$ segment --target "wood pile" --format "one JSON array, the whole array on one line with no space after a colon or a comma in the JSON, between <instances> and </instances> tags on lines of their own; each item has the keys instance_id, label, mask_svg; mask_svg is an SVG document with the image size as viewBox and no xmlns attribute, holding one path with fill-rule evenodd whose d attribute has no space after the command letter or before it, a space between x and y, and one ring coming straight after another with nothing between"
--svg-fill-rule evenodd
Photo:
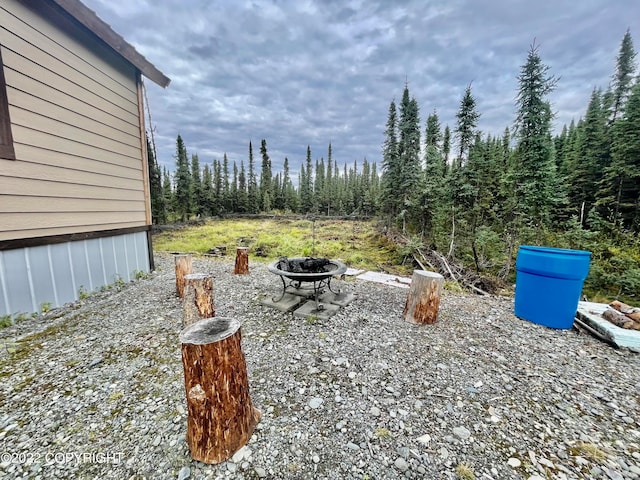
<instances>
[{"instance_id":1,"label":"wood pile","mask_svg":"<svg viewBox=\"0 0 640 480\"><path fill-rule=\"evenodd\" d=\"M496 281L472 271L464 268L464 266L449 259L446 256L435 250L424 250L417 248L413 254L413 258L420 267L424 270L433 270L443 275L445 279L452 281L481 295L489 295L494 293L499 287Z\"/></svg>"},{"instance_id":2,"label":"wood pile","mask_svg":"<svg viewBox=\"0 0 640 480\"><path fill-rule=\"evenodd\" d=\"M622 302L615 300L609 306L614 310L608 309L601 316L613 324L624 329L635 330L640 331L640 308L630 306Z\"/></svg>"},{"instance_id":3,"label":"wood pile","mask_svg":"<svg viewBox=\"0 0 640 480\"><path fill-rule=\"evenodd\" d=\"M411 256L414 261L422 270L433 271L440 273L447 280L456 283L462 287L481 295L489 295L494 294L500 290L503 286L499 280L482 274L464 267L461 263L456 262L454 259L435 250L427 248L416 248L413 252ZM410 242L408 238L392 229L383 231L388 240L397 245L406 245Z\"/></svg>"}]
</instances>

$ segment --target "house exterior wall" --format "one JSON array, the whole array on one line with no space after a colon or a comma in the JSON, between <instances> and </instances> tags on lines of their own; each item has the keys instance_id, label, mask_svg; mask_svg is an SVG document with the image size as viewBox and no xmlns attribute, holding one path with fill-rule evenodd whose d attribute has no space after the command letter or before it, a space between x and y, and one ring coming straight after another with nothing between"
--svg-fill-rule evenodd
<instances>
[{"instance_id":1,"label":"house exterior wall","mask_svg":"<svg viewBox=\"0 0 640 480\"><path fill-rule=\"evenodd\" d=\"M59 307L79 299L81 292L91 292L118 281L130 281L135 279L137 272L148 272L150 267L146 231L128 234L0 251L0 316L7 315L15 316L22 313L40 312L45 305L49 307Z\"/></svg>"},{"instance_id":2,"label":"house exterior wall","mask_svg":"<svg viewBox=\"0 0 640 480\"><path fill-rule=\"evenodd\" d=\"M148 197L145 193L146 167L143 120L139 91L139 74L135 68L50 2L7 0L0 3L0 39L16 160L0 160L0 241L142 226L148 225Z\"/></svg>"},{"instance_id":3,"label":"house exterior wall","mask_svg":"<svg viewBox=\"0 0 640 480\"><path fill-rule=\"evenodd\" d=\"M44 305L57 307L79 298L79 291L89 292L119 280L129 281L139 272L148 272L152 266L149 229L151 222L146 148L140 71L54 2L47 0L1 0L0 5L0 45L15 159L0 159L0 315L36 312Z\"/></svg>"}]
</instances>

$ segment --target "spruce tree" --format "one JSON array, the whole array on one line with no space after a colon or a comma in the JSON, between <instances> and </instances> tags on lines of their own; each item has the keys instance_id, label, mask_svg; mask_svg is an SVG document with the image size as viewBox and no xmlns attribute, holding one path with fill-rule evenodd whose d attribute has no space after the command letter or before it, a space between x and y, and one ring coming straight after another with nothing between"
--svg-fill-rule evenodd
<instances>
[{"instance_id":1,"label":"spruce tree","mask_svg":"<svg viewBox=\"0 0 640 480\"><path fill-rule=\"evenodd\" d=\"M272 181L272 165L267 150L267 144L265 139L262 139L260 148L261 156L261 168L259 192L260 192L261 209L264 211L268 211L272 208L271 202L273 199L273 191L271 183ZM269 200L268 209L265 203L265 199Z\"/></svg>"},{"instance_id":2,"label":"spruce tree","mask_svg":"<svg viewBox=\"0 0 640 480\"><path fill-rule=\"evenodd\" d=\"M215 203L212 180L212 174L209 166L206 162L203 169L202 180L202 209L203 215L208 216L213 216L215 209Z\"/></svg>"},{"instance_id":3,"label":"spruce tree","mask_svg":"<svg viewBox=\"0 0 640 480\"><path fill-rule=\"evenodd\" d=\"M289 161L287 157L285 157L283 165L283 172L282 187L284 194L284 207L285 211L290 211L294 212L297 211L297 202L296 193L291 180L290 175L290 170Z\"/></svg>"},{"instance_id":4,"label":"spruce tree","mask_svg":"<svg viewBox=\"0 0 640 480\"><path fill-rule=\"evenodd\" d=\"M160 170L156 161L155 155L148 137L146 138L147 148L149 183L152 220L152 224L162 224L167 223L167 207L164 199L162 187L162 180Z\"/></svg>"},{"instance_id":5,"label":"spruce tree","mask_svg":"<svg viewBox=\"0 0 640 480\"><path fill-rule=\"evenodd\" d=\"M611 117L612 123L621 116L633 85L633 78L636 67L635 62L636 53L633 44L632 37L628 28L622 40L618 56L616 60L616 69L612 81L612 96Z\"/></svg>"},{"instance_id":6,"label":"spruce tree","mask_svg":"<svg viewBox=\"0 0 640 480\"><path fill-rule=\"evenodd\" d=\"M236 213L238 212L238 203L239 199L238 190L238 182L239 172L236 161L233 161L233 177L230 188L231 203L230 201L231 206L230 211Z\"/></svg>"},{"instance_id":7,"label":"spruce tree","mask_svg":"<svg viewBox=\"0 0 640 480\"><path fill-rule=\"evenodd\" d=\"M243 159L241 160L240 169L238 177L238 199L237 212L241 213L245 213L249 212L248 205L247 182L245 168Z\"/></svg>"},{"instance_id":8,"label":"spruce tree","mask_svg":"<svg viewBox=\"0 0 640 480\"><path fill-rule=\"evenodd\" d=\"M471 92L471 85L469 84L466 88L458 111L456 115L457 121L457 125L455 130L455 134L458 144L457 155L455 161L455 167L459 168L463 166L470 147L476 134L477 123L480 115L476 110L476 102Z\"/></svg>"},{"instance_id":9,"label":"spruce tree","mask_svg":"<svg viewBox=\"0 0 640 480\"><path fill-rule=\"evenodd\" d=\"M197 154L192 154L191 161L191 213L200 216L203 214L203 197L202 182L200 172L200 166L199 159Z\"/></svg>"},{"instance_id":10,"label":"spruce tree","mask_svg":"<svg viewBox=\"0 0 640 480\"><path fill-rule=\"evenodd\" d=\"M640 83L636 83L633 87L622 117L616 121L613 128L612 160L610 165L605 169L604 176L599 185L599 197L597 203L607 211L609 217L617 227L624 227L636 233L640 232Z\"/></svg>"},{"instance_id":11,"label":"spruce tree","mask_svg":"<svg viewBox=\"0 0 640 480\"><path fill-rule=\"evenodd\" d=\"M178 135L176 142L176 154L175 191L175 211L179 219L184 222L188 219L191 208L191 175L186 147L180 135Z\"/></svg>"},{"instance_id":12,"label":"spruce tree","mask_svg":"<svg viewBox=\"0 0 640 480\"><path fill-rule=\"evenodd\" d=\"M305 164L301 169L301 177L302 182L300 186L301 209L303 214L312 213L313 211L314 204L313 191L313 180L312 163L310 146L308 144Z\"/></svg>"},{"instance_id":13,"label":"spruce tree","mask_svg":"<svg viewBox=\"0 0 640 480\"><path fill-rule=\"evenodd\" d=\"M174 212L173 207L174 203L173 194L172 184L170 175L166 168L163 168L162 183L162 194L165 207L166 219L165 223L169 222L170 218L170 213Z\"/></svg>"},{"instance_id":14,"label":"spruce tree","mask_svg":"<svg viewBox=\"0 0 640 480\"><path fill-rule=\"evenodd\" d=\"M449 168L449 157L451 150L451 133L450 129L447 124L444 131L443 139L442 152L444 159L446 169Z\"/></svg>"},{"instance_id":15,"label":"spruce tree","mask_svg":"<svg viewBox=\"0 0 640 480\"><path fill-rule=\"evenodd\" d=\"M333 170L332 145L333 144L329 143L328 148L328 154L327 163L325 184L326 190L326 212L327 216L331 215L331 211L333 204L335 200L335 187L333 177Z\"/></svg>"},{"instance_id":16,"label":"spruce tree","mask_svg":"<svg viewBox=\"0 0 640 480\"><path fill-rule=\"evenodd\" d=\"M421 228L430 240L432 247L437 246L436 233L436 218L442 218L450 208L444 197L444 189L445 175L447 171L443 149L443 136L437 112L435 111L428 116L425 130L424 175L421 195L419 200Z\"/></svg>"},{"instance_id":17,"label":"spruce tree","mask_svg":"<svg viewBox=\"0 0 640 480\"><path fill-rule=\"evenodd\" d=\"M225 214L232 211L232 202L230 185L229 172L229 163L228 158L226 152L223 155L222 172L221 170L222 182L221 204Z\"/></svg>"},{"instance_id":18,"label":"spruce tree","mask_svg":"<svg viewBox=\"0 0 640 480\"><path fill-rule=\"evenodd\" d=\"M402 209L409 205L416 194L421 171L420 152L420 128L419 109L416 99L410 97L408 86L405 85L402 101L400 107L400 115L398 127L399 136L398 141L398 159L400 166L398 190L395 193L400 199Z\"/></svg>"},{"instance_id":19,"label":"spruce tree","mask_svg":"<svg viewBox=\"0 0 640 480\"><path fill-rule=\"evenodd\" d=\"M247 182L247 190L248 212L251 213L259 213L260 209L260 203L258 187L256 177L252 143L250 140L249 145L248 177Z\"/></svg>"},{"instance_id":20,"label":"spruce tree","mask_svg":"<svg viewBox=\"0 0 640 480\"><path fill-rule=\"evenodd\" d=\"M608 163L607 126L607 119L606 112L602 107L602 96L599 89L594 89L592 93L585 118L581 125L581 133L580 142L577 146L577 154L572 159L572 163L567 166L569 176L567 180L569 200L573 215L579 217L583 225L595 201L596 191L595 185Z\"/></svg>"},{"instance_id":21,"label":"spruce tree","mask_svg":"<svg viewBox=\"0 0 640 480\"><path fill-rule=\"evenodd\" d=\"M222 168L221 162L217 158L213 162L213 173L212 177L213 189L213 198L214 198L212 211L213 215L219 215L225 213L222 202L223 202L223 191Z\"/></svg>"},{"instance_id":22,"label":"spruce tree","mask_svg":"<svg viewBox=\"0 0 640 480\"><path fill-rule=\"evenodd\" d=\"M549 74L549 67L542 63L535 41L531 46L525 63L521 68L518 78L519 86L516 101L517 113L515 125L515 132L517 143L515 155L514 182L513 181L516 219L531 226L548 226L550 222L550 215L556 199L555 194L556 182L553 143L551 136L552 116L551 106L547 98L555 87L557 80Z\"/></svg>"},{"instance_id":23,"label":"spruce tree","mask_svg":"<svg viewBox=\"0 0 640 480\"><path fill-rule=\"evenodd\" d=\"M398 150L397 123L397 110L395 100L390 103L385 133L385 139L383 147L382 164L382 212L393 217L400 211L400 203L398 200L398 193L400 188L401 168L399 161Z\"/></svg>"}]
</instances>

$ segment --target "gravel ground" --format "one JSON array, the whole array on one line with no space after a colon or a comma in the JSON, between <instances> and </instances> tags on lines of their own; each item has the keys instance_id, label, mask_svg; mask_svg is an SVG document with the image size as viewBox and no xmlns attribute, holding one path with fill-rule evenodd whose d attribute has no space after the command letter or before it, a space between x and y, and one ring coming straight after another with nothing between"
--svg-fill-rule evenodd
<instances>
[{"instance_id":1,"label":"gravel ground","mask_svg":"<svg viewBox=\"0 0 640 480\"><path fill-rule=\"evenodd\" d=\"M577 330L556 331L515 318L511 299L444 293L436 325L415 327L400 318L408 290L352 280L337 282L343 289L357 294L357 300L328 321L302 320L258 304L261 296L277 293L277 280L264 265L251 261L250 275L233 275L233 259L220 260L194 256L194 270L214 275L217 315L240 318L252 400L264 415L248 445L222 465L208 465L191 460L185 440L186 408L180 347L181 305L175 294L173 258L166 254L156 254L157 272L145 279L97 293L84 300L1 330L0 377L0 475L4 478L64 479L77 478L158 479L214 478L365 479L421 478L432 479L640 479L640 354L615 349Z\"/></svg>"}]
</instances>

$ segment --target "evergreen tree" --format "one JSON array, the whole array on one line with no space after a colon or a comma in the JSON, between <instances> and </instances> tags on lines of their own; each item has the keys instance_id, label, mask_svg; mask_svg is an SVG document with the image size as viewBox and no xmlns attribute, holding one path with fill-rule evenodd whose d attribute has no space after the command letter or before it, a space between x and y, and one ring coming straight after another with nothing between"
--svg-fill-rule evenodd
<instances>
[{"instance_id":1,"label":"evergreen tree","mask_svg":"<svg viewBox=\"0 0 640 480\"><path fill-rule=\"evenodd\" d=\"M149 183L152 220L152 224L162 224L167 223L167 208L163 194L161 173L156 160L155 155L150 143L149 138L146 138L147 148Z\"/></svg>"},{"instance_id":2,"label":"evergreen tree","mask_svg":"<svg viewBox=\"0 0 640 480\"><path fill-rule=\"evenodd\" d=\"M605 170L604 177L600 183L598 204L606 210L610 219L619 227L627 228L636 233L640 232L640 83L636 83L632 90L622 118L615 122L613 129L612 162Z\"/></svg>"},{"instance_id":3,"label":"evergreen tree","mask_svg":"<svg viewBox=\"0 0 640 480\"><path fill-rule=\"evenodd\" d=\"M443 136L438 116L435 111L428 116L425 130L424 177L422 184L422 192L419 200L421 229L425 232L430 239L432 246L437 246L436 233L436 218L442 218L450 208L449 204L445 201L444 188L445 176L447 171L443 149Z\"/></svg>"},{"instance_id":4,"label":"evergreen tree","mask_svg":"<svg viewBox=\"0 0 640 480\"><path fill-rule=\"evenodd\" d=\"M611 119L614 121L621 116L633 85L633 77L635 70L635 58L636 54L629 28L627 30L622 41L616 63L616 70L612 82L612 106Z\"/></svg>"},{"instance_id":5,"label":"evergreen tree","mask_svg":"<svg viewBox=\"0 0 640 480\"><path fill-rule=\"evenodd\" d=\"M333 144L329 143L328 150L328 156L327 163L325 184L326 198L326 212L327 216L331 215L331 211L332 205L335 200L335 190L333 178L333 170L332 145Z\"/></svg>"},{"instance_id":6,"label":"evergreen tree","mask_svg":"<svg viewBox=\"0 0 640 480\"><path fill-rule=\"evenodd\" d=\"M213 173L212 177L213 189L213 197L214 199L212 213L215 215L220 215L221 213L225 213L222 205L223 199L223 190L222 167L221 163L217 158L213 162Z\"/></svg>"},{"instance_id":7,"label":"evergreen tree","mask_svg":"<svg viewBox=\"0 0 640 480\"><path fill-rule=\"evenodd\" d=\"M320 161L316 160L315 165L314 195L316 200L316 203L320 213L326 213L327 209L327 201L325 181L325 167L324 160L322 157Z\"/></svg>"},{"instance_id":8,"label":"evergreen tree","mask_svg":"<svg viewBox=\"0 0 640 480\"><path fill-rule=\"evenodd\" d=\"M394 217L400 212L401 204L398 198L398 193L400 190L401 168L399 160L398 151L397 122L397 110L395 102L392 100L390 104L385 133L385 140L383 148L382 163L382 212Z\"/></svg>"},{"instance_id":9,"label":"evergreen tree","mask_svg":"<svg viewBox=\"0 0 640 480\"><path fill-rule=\"evenodd\" d=\"M399 190L395 192L400 198L402 205L402 209L408 207L416 194L421 171L420 154L420 127L419 110L417 102L414 98L410 98L408 86L405 85L402 101L400 108L400 116L398 128L399 133L398 152L398 160L400 165Z\"/></svg>"},{"instance_id":10,"label":"evergreen tree","mask_svg":"<svg viewBox=\"0 0 640 480\"><path fill-rule=\"evenodd\" d=\"M250 141L249 146L248 178L247 185L247 190L248 212L251 213L258 213L260 209L259 193L258 188L255 171L254 157L253 154L252 144Z\"/></svg>"},{"instance_id":11,"label":"evergreen tree","mask_svg":"<svg viewBox=\"0 0 640 480\"><path fill-rule=\"evenodd\" d=\"M180 135L178 135L176 142L176 157L175 187L175 211L181 221L187 221L191 208L191 175L186 147Z\"/></svg>"},{"instance_id":12,"label":"evergreen tree","mask_svg":"<svg viewBox=\"0 0 640 480\"><path fill-rule=\"evenodd\" d=\"M305 202L309 202L307 198L309 196L309 192L307 190L307 176L305 166L306 165L302 164L299 171L298 180L299 189L298 190L298 195L300 207L300 213L309 213L305 209Z\"/></svg>"},{"instance_id":13,"label":"evergreen tree","mask_svg":"<svg viewBox=\"0 0 640 480\"><path fill-rule=\"evenodd\" d=\"M233 178L231 184L230 190L231 200L231 206L230 211L234 212L238 212L239 195L238 194L238 179L239 173L236 161L233 161Z\"/></svg>"},{"instance_id":14,"label":"evergreen tree","mask_svg":"<svg viewBox=\"0 0 640 480\"><path fill-rule=\"evenodd\" d=\"M305 165L301 169L301 179L302 183L300 185L301 211L305 214L313 212L314 201L313 197L312 164L310 147L308 144Z\"/></svg>"},{"instance_id":15,"label":"evergreen tree","mask_svg":"<svg viewBox=\"0 0 640 480\"><path fill-rule=\"evenodd\" d=\"M171 179L170 175L166 168L163 168L162 194L165 207L166 217L166 222L170 221L169 220L169 214L173 211L172 207L174 203L172 186Z\"/></svg>"},{"instance_id":16,"label":"evergreen tree","mask_svg":"<svg viewBox=\"0 0 640 480\"><path fill-rule=\"evenodd\" d=\"M205 163L203 170L202 179L202 209L203 215L208 216L212 216L216 210L215 201L215 197L213 189L212 173L209 165Z\"/></svg>"},{"instance_id":17,"label":"evergreen tree","mask_svg":"<svg viewBox=\"0 0 640 480\"><path fill-rule=\"evenodd\" d=\"M249 211L248 206L248 202L247 185L245 168L243 160L241 160L240 171L238 177L238 199L237 212L242 213L246 213Z\"/></svg>"},{"instance_id":18,"label":"evergreen tree","mask_svg":"<svg viewBox=\"0 0 640 480\"><path fill-rule=\"evenodd\" d=\"M443 141L442 151L444 159L445 165L448 169L449 163L449 157L451 150L451 132L449 126L447 125L444 130Z\"/></svg>"},{"instance_id":19,"label":"evergreen tree","mask_svg":"<svg viewBox=\"0 0 640 480\"><path fill-rule=\"evenodd\" d=\"M550 214L555 201L556 176L553 143L551 138L552 110L547 97L555 87L557 80L548 73L549 67L543 64L535 43L530 47L525 64L521 68L518 78L519 86L516 102L517 112L515 127L517 142L513 183L516 213L516 217L532 226L536 225L549 226Z\"/></svg>"},{"instance_id":20,"label":"evergreen tree","mask_svg":"<svg viewBox=\"0 0 640 480\"><path fill-rule=\"evenodd\" d=\"M596 188L594 187L608 163L607 132L607 119L606 112L602 107L602 97L599 89L594 89L588 106L586 116L581 125L581 132L580 143L573 148L577 148L577 155L573 156L572 162L568 167L569 178L567 184L569 185L568 192L570 204L573 210L573 215L579 216L583 225L592 206L595 201Z\"/></svg>"},{"instance_id":21,"label":"evergreen tree","mask_svg":"<svg viewBox=\"0 0 640 480\"><path fill-rule=\"evenodd\" d=\"M259 188L261 201L261 208L263 211L267 211L271 210L271 201L273 198L273 191L271 183L272 179L272 168L271 161L268 154L266 140L262 138L260 150L262 159L261 163L260 186ZM269 200L268 209L265 203L265 199Z\"/></svg>"},{"instance_id":22,"label":"evergreen tree","mask_svg":"<svg viewBox=\"0 0 640 480\"><path fill-rule=\"evenodd\" d=\"M478 120L480 115L476 110L476 102L471 92L471 84L466 87L464 95L461 101L459 109L456 115L457 121L457 125L455 131L456 138L458 143L458 154L455 160L455 167L460 168L464 163L470 147L477 132L476 129Z\"/></svg>"},{"instance_id":23,"label":"evergreen tree","mask_svg":"<svg viewBox=\"0 0 640 480\"><path fill-rule=\"evenodd\" d=\"M191 213L200 216L203 214L203 194L199 159L197 154L192 154L191 161Z\"/></svg>"},{"instance_id":24,"label":"evergreen tree","mask_svg":"<svg viewBox=\"0 0 640 480\"><path fill-rule=\"evenodd\" d=\"M227 213L232 211L232 202L230 185L229 174L229 163L226 151L223 156L222 171L221 170L222 182L221 204L224 212Z\"/></svg>"},{"instance_id":25,"label":"evergreen tree","mask_svg":"<svg viewBox=\"0 0 640 480\"><path fill-rule=\"evenodd\" d=\"M290 178L290 172L289 161L287 157L285 157L283 167L283 172L282 187L284 194L284 207L285 211L296 211L297 209L296 193Z\"/></svg>"}]
</instances>

